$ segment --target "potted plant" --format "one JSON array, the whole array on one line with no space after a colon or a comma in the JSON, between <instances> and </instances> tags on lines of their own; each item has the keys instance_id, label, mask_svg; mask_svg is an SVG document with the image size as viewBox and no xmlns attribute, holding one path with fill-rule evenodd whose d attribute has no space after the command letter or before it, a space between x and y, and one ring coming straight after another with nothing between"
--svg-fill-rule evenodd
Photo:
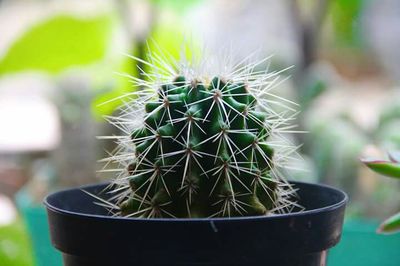
<instances>
[{"instance_id":1,"label":"potted plant","mask_svg":"<svg viewBox=\"0 0 400 266\"><path fill-rule=\"evenodd\" d=\"M58 192L45 198L53 245L62 252L65 265L260 265L325 265L327 250L336 244L340 239L347 196L343 192L327 186L286 181L281 173L282 163L288 159L287 154L295 149L283 141L283 134L293 130L289 123L293 116L285 117L285 112L279 112L270 107L275 104L291 109L277 96L273 96L270 90L279 77L279 72L253 71L257 64L238 67L231 72L208 75L214 65L199 64L199 68L193 67L192 63L166 64L161 55L152 55L152 62L142 62L156 71L142 74L149 80L132 78L136 85L142 89L127 96L128 102L121 110L121 116L109 118L113 124L120 128L124 135L113 137L119 144L117 149L107 161L107 172L117 171L117 178L109 184L94 185Z\"/></svg>"}]
</instances>

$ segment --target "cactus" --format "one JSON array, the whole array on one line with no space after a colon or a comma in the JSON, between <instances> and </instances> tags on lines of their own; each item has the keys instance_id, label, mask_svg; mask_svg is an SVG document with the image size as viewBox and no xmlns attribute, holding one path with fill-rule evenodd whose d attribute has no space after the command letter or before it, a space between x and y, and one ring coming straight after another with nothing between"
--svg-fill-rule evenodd
<instances>
[{"instance_id":1,"label":"cactus","mask_svg":"<svg viewBox=\"0 0 400 266\"><path fill-rule=\"evenodd\" d=\"M198 73L188 64L179 66L176 72L171 65L161 69L153 63L142 61L156 70L152 73L143 73L149 81L131 77L136 85L142 89L129 95L133 98L121 109L121 115L117 117L110 117L110 121L124 132L125 136L115 137L120 142L117 151L104 161L118 163L118 176L112 184L111 192L116 194L106 205L115 211L117 215L128 217L171 217L175 218L198 217L223 217L265 215L290 211L297 204L292 200L294 191L289 183L285 181L279 173L279 167L288 150L293 151L291 146L272 139L291 129L287 122L294 117L285 118L283 114L275 112L271 106L275 104L292 109L279 101L280 97L272 95L270 89L279 78L279 72L252 71L258 63L239 68L228 74L215 75L210 79ZM282 153L277 153L275 147L290 147ZM265 99L266 94L275 97L269 100Z\"/></svg>"}]
</instances>

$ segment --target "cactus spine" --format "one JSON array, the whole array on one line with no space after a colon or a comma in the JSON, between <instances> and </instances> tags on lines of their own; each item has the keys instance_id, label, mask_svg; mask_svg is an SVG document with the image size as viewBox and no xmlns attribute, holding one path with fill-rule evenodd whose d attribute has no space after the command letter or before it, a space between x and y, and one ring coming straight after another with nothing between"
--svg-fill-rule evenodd
<instances>
[{"instance_id":1,"label":"cactus spine","mask_svg":"<svg viewBox=\"0 0 400 266\"><path fill-rule=\"evenodd\" d=\"M117 152L107 160L123 166L113 185L114 199L117 203L112 205L118 215L130 217L171 217L175 218L198 217L221 217L262 215L290 210L294 204L289 200L293 191L288 183L277 174L276 159L283 156L274 153L273 142L267 142L281 125L286 125L287 119L272 110L271 106L275 101L269 101L264 99L271 86L277 79L279 73L252 72L253 65L235 71L231 74L214 76L211 80L199 75L195 76L187 64L176 72L167 66L168 72L160 82L160 77L154 74L146 74L150 81L133 78L136 84L144 89L132 94L133 98L122 110L121 116L111 118L112 123L124 131L127 136L117 137L120 144Z\"/></svg>"}]
</instances>

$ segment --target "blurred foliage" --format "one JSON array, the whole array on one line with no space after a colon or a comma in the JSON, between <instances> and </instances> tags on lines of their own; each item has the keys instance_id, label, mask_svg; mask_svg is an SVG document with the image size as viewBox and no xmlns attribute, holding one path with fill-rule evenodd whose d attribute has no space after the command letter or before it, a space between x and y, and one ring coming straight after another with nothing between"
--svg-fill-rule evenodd
<instances>
[{"instance_id":1,"label":"blurred foliage","mask_svg":"<svg viewBox=\"0 0 400 266\"><path fill-rule=\"evenodd\" d=\"M318 177L327 179L323 181L333 184L338 182L337 178L350 183L357 175L358 163L357 159L362 150L368 142L367 138L348 118L338 117L340 118L326 120L314 121L314 123L311 127L311 132L308 140L310 141L312 149L311 153L318 169Z\"/></svg>"},{"instance_id":2,"label":"blurred foliage","mask_svg":"<svg viewBox=\"0 0 400 266\"><path fill-rule=\"evenodd\" d=\"M139 77L145 79L147 78L141 75L136 65L138 63L135 59L128 56L124 56L122 61L113 69L110 69L110 64L103 64L100 68L96 68L97 86L104 84L102 77L107 77L113 72L116 84L107 84L112 87L105 88L106 92L99 94L94 100L92 105L96 115L99 116L106 114L110 114L119 106L129 98L120 97L139 88L134 88L132 80L127 76ZM178 17L173 17L168 21L163 21L163 23L156 23L149 34L147 42L145 46L144 54L140 54L136 43L132 43L132 50L130 53L136 57L142 57L147 60L149 53L160 54L168 54L169 58L163 58L163 60L171 61L179 59L184 38L179 29L180 29L181 22ZM154 61L152 62L158 67L163 68L160 62ZM150 69L148 65L144 65L144 71L148 72Z\"/></svg>"},{"instance_id":3,"label":"blurred foliage","mask_svg":"<svg viewBox=\"0 0 400 266\"><path fill-rule=\"evenodd\" d=\"M399 131L400 127L400 103L398 100L399 94L394 94L392 99L384 108L380 115L379 120L379 125L377 134L379 140L380 140L378 144L382 149L387 150L400 150L400 135Z\"/></svg>"},{"instance_id":4,"label":"blurred foliage","mask_svg":"<svg viewBox=\"0 0 400 266\"><path fill-rule=\"evenodd\" d=\"M155 26L153 31L150 36L146 52L149 53L161 54L165 54L169 57L163 58L169 62L180 59L182 48L182 44L184 43L185 39L182 33L182 28L179 26L180 22L178 18L176 18L168 23L160 23ZM160 63L155 62L157 67L163 67Z\"/></svg>"},{"instance_id":5,"label":"blurred foliage","mask_svg":"<svg viewBox=\"0 0 400 266\"><path fill-rule=\"evenodd\" d=\"M374 160L364 159L363 161L365 165L369 167L372 170L379 174L391 177L400 179L400 164L399 162L395 162L380 160Z\"/></svg>"},{"instance_id":6,"label":"blurred foliage","mask_svg":"<svg viewBox=\"0 0 400 266\"><path fill-rule=\"evenodd\" d=\"M393 233L398 233L400 230L400 213L398 213L394 215L385 220L380 226L378 230L378 232L383 233L388 233L386 234Z\"/></svg>"},{"instance_id":7,"label":"blurred foliage","mask_svg":"<svg viewBox=\"0 0 400 266\"><path fill-rule=\"evenodd\" d=\"M371 159L367 158L362 160L365 165L375 172L382 175L392 177L397 179L400 178L400 152L389 153L389 160L384 160L380 159L380 160ZM391 233L400 232L400 212L385 220L379 227L378 232L383 233Z\"/></svg>"},{"instance_id":8,"label":"blurred foliage","mask_svg":"<svg viewBox=\"0 0 400 266\"><path fill-rule=\"evenodd\" d=\"M109 16L100 16L89 19L82 19L64 15L53 17L32 27L19 38L9 49L6 55L0 62L0 74L11 72L27 70L40 70L47 71L51 73L58 73L68 67L73 66L90 64L103 58L105 54L109 38L111 26L111 21Z\"/></svg>"},{"instance_id":9,"label":"blurred foliage","mask_svg":"<svg viewBox=\"0 0 400 266\"><path fill-rule=\"evenodd\" d=\"M192 5L196 4L204 0L150 0L154 3L161 7L171 7L177 10L182 11L182 9L184 9L188 8Z\"/></svg>"},{"instance_id":10,"label":"blurred foliage","mask_svg":"<svg viewBox=\"0 0 400 266\"><path fill-rule=\"evenodd\" d=\"M0 265L5 266L33 266L34 263L31 249L31 245L29 241L28 236L26 232L22 222L19 220L11 225L0 227Z\"/></svg>"},{"instance_id":11,"label":"blurred foliage","mask_svg":"<svg viewBox=\"0 0 400 266\"><path fill-rule=\"evenodd\" d=\"M95 90L93 94L92 111L98 119L103 115L110 115L124 100L120 96L133 90L132 82L126 75L139 76L135 60L126 56L116 55L117 59L111 58L108 54L113 24L113 17L108 14L86 19L65 15L55 16L31 27L10 47L8 52L0 62L0 75L21 71L36 70L58 75L69 68L74 67L90 73L92 86ZM178 16L172 16L171 20L156 24L148 37L152 40L148 42L146 52L160 50L159 47L171 54L172 58L179 59L183 36L178 29L181 22ZM142 58L144 54L138 54L137 45L132 42L129 53ZM168 4L175 1L163 1L156 1L159 5Z\"/></svg>"},{"instance_id":12,"label":"blurred foliage","mask_svg":"<svg viewBox=\"0 0 400 266\"><path fill-rule=\"evenodd\" d=\"M22 71L44 71L50 74L59 75L72 68L87 72L90 76L92 87L94 88L93 95L92 111L97 118L112 113L116 106L120 105L120 101L111 102L104 106L98 104L117 97L129 91L132 87L128 79L117 74L114 72L136 75L136 69L133 65L132 60L119 54L116 58L112 58L107 54L110 50L111 36L114 24L113 17L109 14L103 14L87 19L80 18L68 15L58 15L34 25L12 44L4 58L0 62L0 75Z\"/></svg>"},{"instance_id":13,"label":"blurred foliage","mask_svg":"<svg viewBox=\"0 0 400 266\"><path fill-rule=\"evenodd\" d=\"M360 19L364 2L363 0L337 0L332 2L330 12L332 18L334 34L339 44L346 46L353 46L358 47L362 46L363 42L362 35L360 28Z\"/></svg>"},{"instance_id":14,"label":"blurred foliage","mask_svg":"<svg viewBox=\"0 0 400 266\"><path fill-rule=\"evenodd\" d=\"M92 70L94 78L93 87L97 88L98 93L94 97L92 103L92 111L99 120L102 116L111 114L116 108L122 104L124 99L119 97L134 90L131 80L125 75L137 76L137 70L134 66L134 60L125 55L121 61L111 65L105 64L100 65L93 69Z\"/></svg>"},{"instance_id":15,"label":"blurred foliage","mask_svg":"<svg viewBox=\"0 0 400 266\"><path fill-rule=\"evenodd\" d=\"M380 116L380 122L379 120L380 126L382 126L395 120L400 120L400 103L396 97L396 102L393 102L393 103L386 106L385 107Z\"/></svg>"},{"instance_id":16,"label":"blurred foliage","mask_svg":"<svg viewBox=\"0 0 400 266\"><path fill-rule=\"evenodd\" d=\"M326 74L319 70L318 66L314 66L306 70L301 84L300 95L299 103L300 103L302 109L305 110L321 95L328 89L329 85L327 81Z\"/></svg>"},{"instance_id":17,"label":"blurred foliage","mask_svg":"<svg viewBox=\"0 0 400 266\"><path fill-rule=\"evenodd\" d=\"M161 61L167 62L169 64L178 67L175 63L179 61L183 56L189 59L193 57L195 60L200 50L199 41L194 37L189 37L184 35L182 26L178 26L183 22L178 18L176 17L167 23L161 23L156 25L150 35L145 52L146 54L145 59L153 64L158 68L165 69ZM146 65L144 69L147 72L152 71L155 69ZM143 75L141 78L146 78Z\"/></svg>"},{"instance_id":18,"label":"blurred foliage","mask_svg":"<svg viewBox=\"0 0 400 266\"><path fill-rule=\"evenodd\" d=\"M328 87L325 81L321 79L316 79L318 80L314 80L309 83L305 84L304 90L304 94L302 95L302 99L301 101L303 110L304 109L306 109L314 100L315 99L323 93L327 88Z\"/></svg>"},{"instance_id":19,"label":"blurred foliage","mask_svg":"<svg viewBox=\"0 0 400 266\"><path fill-rule=\"evenodd\" d=\"M377 140L378 146L382 147L382 149L387 150L391 150L400 149L400 135L399 131L400 127L400 119L396 120L398 121L393 121L389 123L386 123L379 128L377 134Z\"/></svg>"},{"instance_id":20,"label":"blurred foliage","mask_svg":"<svg viewBox=\"0 0 400 266\"><path fill-rule=\"evenodd\" d=\"M389 180L376 180L373 175L366 177L360 166L359 157L366 149L367 145L374 144L385 150L391 150L400 149L400 116L398 112L398 93L388 95L388 100L384 101L374 117L369 117L376 120L376 124L367 126L361 121L359 116L352 115L353 108L343 106L332 113L329 109L329 104L321 104L313 106L307 113L306 119L309 124L310 134L306 134L306 141L310 148L310 153L316 165L317 173L320 181L343 188L352 199L347 212L347 216L366 217L382 217L388 214L384 211L398 208L397 200L399 199L398 184ZM336 99L331 96L330 104Z\"/></svg>"},{"instance_id":21,"label":"blurred foliage","mask_svg":"<svg viewBox=\"0 0 400 266\"><path fill-rule=\"evenodd\" d=\"M94 90L93 94L92 111L96 118L100 118L104 115L109 115L125 100L121 96L134 90L131 80L126 75L138 77L137 60L121 55L123 51L119 50L116 55L109 55L112 29L116 26L112 13L100 15L86 19L67 15L57 15L32 26L13 43L0 63L0 75L22 71L44 71L50 74L57 75L73 67L89 73ZM197 3L201 0L184 1L154 0L154 4L163 8L167 6L173 7L176 12L165 21L159 22L155 19L155 24L148 37L149 41L146 52L159 50L159 47L171 54L172 58L179 59L181 47L184 39L181 33L182 28L178 10L189 7L193 4ZM128 53L140 57L146 57L139 53L135 42L130 44Z\"/></svg>"},{"instance_id":22,"label":"blurred foliage","mask_svg":"<svg viewBox=\"0 0 400 266\"><path fill-rule=\"evenodd\" d=\"M400 104L399 100L400 92L397 92L392 95L388 96L390 100L386 102L379 116L379 123L376 131L376 138L378 146L385 150L400 150L400 135L399 131L400 125Z\"/></svg>"}]
</instances>

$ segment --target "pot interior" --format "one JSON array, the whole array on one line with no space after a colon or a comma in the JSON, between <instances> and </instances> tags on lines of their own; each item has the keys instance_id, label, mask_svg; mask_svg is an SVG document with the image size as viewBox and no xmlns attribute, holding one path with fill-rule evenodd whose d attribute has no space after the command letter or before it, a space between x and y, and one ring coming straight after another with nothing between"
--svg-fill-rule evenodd
<instances>
[{"instance_id":1,"label":"pot interior","mask_svg":"<svg viewBox=\"0 0 400 266\"><path fill-rule=\"evenodd\" d=\"M91 185L82 187L79 189L73 189L57 192L48 196L44 201L45 205L54 211L57 211L65 213L101 216L112 216L112 213L104 207L94 203L101 201L86 193L85 191L98 197L104 199L109 199L112 195L107 192L107 184L102 184L98 185ZM300 182L290 182L297 191L297 203L302 206L304 210L299 209L299 208L292 211L291 215L302 215L306 213L310 213L328 209L334 209L344 205L347 200L347 195L342 191L328 186L317 184L311 184ZM285 214L273 215L276 216L285 216ZM165 221L171 218L163 218Z\"/></svg>"}]
</instances>

